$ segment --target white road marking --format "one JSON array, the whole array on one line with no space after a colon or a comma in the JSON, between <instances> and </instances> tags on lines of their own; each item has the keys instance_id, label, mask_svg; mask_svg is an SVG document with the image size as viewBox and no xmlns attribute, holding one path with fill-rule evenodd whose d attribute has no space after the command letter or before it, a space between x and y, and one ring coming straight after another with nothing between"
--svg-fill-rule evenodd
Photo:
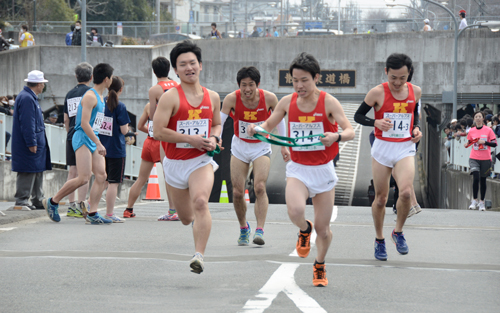
<instances>
[{"instance_id":1,"label":"white road marking","mask_svg":"<svg viewBox=\"0 0 500 313\"><path fill-rule=\"evenodd\" d=\"M299 310L306 313L320 313L327 312L312 298L297 285L294 279L295 270L301 265L297 263L284 263L276 270L266 284L260 289L258 294L255 297L259 299L251 299L247 301L241 312L246 312L259 313L264 311L271 306L272 302L277 296L282 291L292 300Z\"/></svg>"},{"instance_id":2,"label":"white road marking","mask_svg":"<svg viewBox=\"0 0 500 313\"><path fill-rule=\"evenodd\" d=\"M0 228L0 232L3 232L12 230L18 228L16 227L10 227L8 228Z\"/></svg>"},{"instance_id":3,"label":"white road marking","mask_svg":"<svg viewBox=\"0 0 500 313\"><path fill-rule=\"evenodd\" d=\"M301 264L299 263L283 263L273 274L264 286L260 289L258 294L254 297L261 298L257 300L251 299L247 301L241 312L250 312L254 313L263 312L271 306L272 302L280 292L284 292L302 312L309 313L320 313L327 312L312 298L297 285L294 279L294 274L296 270ZM334 205L330 222L333 223L336 219L338 215L338 207ZM311 235L311 250L315 245L317 235L313 228ZM297 250L296 249L288 256L294 256L298 257Z\"/></svg>"},{"instance_id":4,"label":"white road marking","mask_svg":"<svg viewBox=\"0 0 500 313\"><path fill-rule=\"evenodd\" d=\"M349 199L349 206L353 205L352 204L352 201L355 188L357 173L359 157L360 147L361 146L362 130L361 124L357 124L359 125L355 128L355 132L357 132L359 128L359 138L356 149L355 157L353 178L352 182L351 191Z\"/></svg>"}]
</instances>

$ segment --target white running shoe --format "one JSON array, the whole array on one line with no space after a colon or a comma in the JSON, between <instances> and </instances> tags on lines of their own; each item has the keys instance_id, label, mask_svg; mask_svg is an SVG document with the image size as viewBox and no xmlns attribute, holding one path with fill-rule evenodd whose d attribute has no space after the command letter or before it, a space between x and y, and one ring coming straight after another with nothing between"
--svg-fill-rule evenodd
<instances>
[{"instance_id":1,"label":"white running shoe","mask_svg":"<svg viewBox=\"0 0 500 313\"><path fill-rule=\"evenodd\" d=\"M125 221L125 220L120 218L115 214L111 215L113 216L109 216L107 215L104 217L110 220L114 223L124 223Z\"/></svg>"},{"instance_id":2,"label":"white running shoe","mask_svg":"<svg viewBox=\"0 0 500 313\"><path fill-rule=\"evenodd\" d=\"M416 210L414 206L412 206L409 211L409 213L407 217L408 218L409 218L416 214Z\"/></svg>"},{"instance_id":3,"label":"white running shoe","mask_svg":"<svg viewBox=\"0 0 500 313\"><path fill-rule=\"evenodd\" d=\"M470 206L469 207L470 210L474 210L478 209L478 201L475 199L473 199Z\"/></svg>"},{"instance_id":4,"label":"white running shoe","mask_svg":"<svg viewBox=\"0 0 500 313\"><path fill-rule=\"evenodd\" d=\"M196 252L190 262L191 272L199 274L204 271L204 261L202 253Z\"/></svg>"},{"instance_id":5,"label":"white running shoe","mask_svg":"<svg viewBox=\"0 0 500 313\"><path fill-rule=\"evenodd\" d=\"M481 211L485 211L486 209L485 210L485 205L484 201L480 201L479 204L478 208L480 212Z\"/></svg>"},{"instance_id":6,"label":"white running shoe","mask_svg":"<svg viewBox=\"0 0 500 313\"><path fill-rule=\"evenodd\" d=\"M415 214L417 214L421 212L422 210L419 204L417 204L414 206L415 210Z\"/></svg>"}]
</instances>

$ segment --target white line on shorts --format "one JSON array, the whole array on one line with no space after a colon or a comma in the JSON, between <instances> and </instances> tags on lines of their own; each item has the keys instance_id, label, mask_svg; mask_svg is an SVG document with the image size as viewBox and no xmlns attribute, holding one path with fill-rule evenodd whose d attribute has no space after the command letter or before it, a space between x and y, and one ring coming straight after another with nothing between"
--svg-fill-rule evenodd
<instances>
[{"instance_id":1,"label":"white line on shorts","mask_svg":"<svg viewBox=\"0 0 500 313\"><path fill-rule=\"evenodd\" d=\"M258 313L263 312L270 307L273 301L277 296L282 291L293 301L297 308L303 312L312 313L327 313L320 305L297 285L294 279L295 270L301 265L297 263L284 263L277 269L255 297L256 299L252 299L248 300L243 308L240 312L246 312Z\"/></svg>"}]
</instances>

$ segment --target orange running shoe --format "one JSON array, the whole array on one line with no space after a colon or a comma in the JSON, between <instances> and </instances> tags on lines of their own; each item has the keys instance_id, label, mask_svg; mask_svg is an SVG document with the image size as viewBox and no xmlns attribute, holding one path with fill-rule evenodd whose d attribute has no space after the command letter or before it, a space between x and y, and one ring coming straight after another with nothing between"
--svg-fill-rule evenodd
<instances>
[{"instance_id":1,"label":"orange running shoe","mask_svg":"<svg viewBox=\"0 0 500 313\"><path fill-rule=\"evenodd\" d=\"M306 258L308 255L310 251L310 241L311 235L313 228L313 224L310 220L306 220L309 224L311 228L311 232L307 233L305 233L299 230L298 240L296 244L296 248L298 256L302 258Z\"/></svg>"},{"instance_id":2,"label":"orange running shoe","mask_svg":"<svg viewBox=\"0 0 500 313\"><path fill-rule=\"evenodd\" d=\"M127 210L125 210L123 214L123 217L126 218L132 218L136 217L136 214Z\"/></svg>"},{"instance_id":3,"label":"orange running shoe","mask_svg":"<svg viewBox=\"0 0 500 313\"><path fill-rule=\"evenodd\" d=\"M319 264L317 263L313 265L313 285L319 287L324 287L328 285L328 280L326 277L326 273L325 264Z\"/></svg>"}]
</instances>

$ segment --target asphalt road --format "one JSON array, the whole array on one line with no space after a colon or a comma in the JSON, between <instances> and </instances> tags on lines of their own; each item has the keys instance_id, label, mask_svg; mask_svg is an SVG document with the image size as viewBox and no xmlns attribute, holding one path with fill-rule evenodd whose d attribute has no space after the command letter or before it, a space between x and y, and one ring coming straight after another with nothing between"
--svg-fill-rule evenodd
<instances>
[{"instance_id":1,"label":"asphalt road","mask_svg":"<svg viewBox=\"0 0 500 313\"><path fill-rule=\"evenodd\" d=\"M210 204L213 221L212 231L205 257L205 271L199 275L189 272L189 261L194 251L191 226L184 226L179 222L158 222L155 218L167 211L165 202L136 205L137 218L128 220L124 224L102 225L87 225L80 219L63 217L62 223L53 223L45 216L14 223L0 225L0 312L302 312L497 312L500 305L500 214L496 212L445 210L426 210L408 220L405 232L410 251L406 256L398 255L389 237L395 223L392 210L387 209L385 234L387 239L389 260L384 263L373 258L374 233L370 207L339 207L332 226L334 237L326 260L329 285L324 288L312 287L312 265L316 251L314 246L308 258L301 259L293 255L298 229L289 222L285 205L270 205L265 231L266 246L237 246L238 226L232 205ZM248 216L251 227L255 227L252 204ZM307 217L312 218L313 208L307 207Z\"/></svg>"}]
</instances>

